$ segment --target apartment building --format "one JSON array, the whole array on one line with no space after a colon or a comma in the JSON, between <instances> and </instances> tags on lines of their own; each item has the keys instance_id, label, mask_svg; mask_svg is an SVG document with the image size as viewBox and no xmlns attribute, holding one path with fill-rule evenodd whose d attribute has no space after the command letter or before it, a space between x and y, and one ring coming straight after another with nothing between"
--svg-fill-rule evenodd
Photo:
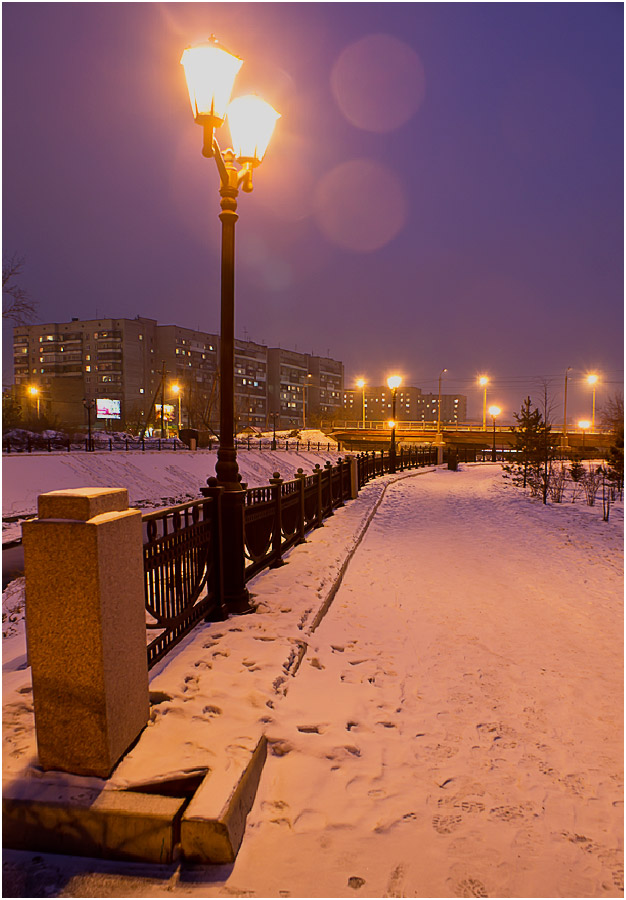
<instances>
[{"instance_id":1,"label":"apartment building","mask_svg":"<svg viewBox=\"0 0 626 900\"><path fill-rule=\"evenodd\" d=\"M396 420L401 421L408 421L429 423L438 421L438 394L424 394L421 389L414 386L402 385L397 389L396 402ZM392 390L386 386L365 386L365 421L385 421L392 417ZM441 422L449 424L465 422L467 398L459 394L441 394ZM359 388L343 391L343 407L346 418L353 420L363 420L363 390Z\"/></svg>"},{"instance_id":2,"label":"apartment building","mask_svg":"<svg viewBox=\"0 0 626 900\"><path fill-rule=\"evenodd\" d=\"M36 403L28 388L37 388L36 401L40 413L74 429L84 428L87 418L85 402L109 399L119 403L120 419L114 426L136 432L147 426L159 428L161 405L167 422L176 425L180 416L182 426L219 432L219 336L174 325L159 325L156 320L138 316L134 319L96 319L15 327L14 334L15 392L26 413L32 414ZM321 411L326 418L340 408L343 388L343 363L280 349L271 350L250 340L235 340L235 428L250 426L266 429L271 422L270 412L279 413L278 428L301 427L305 409Z\"/></svg>"}]
</instances>

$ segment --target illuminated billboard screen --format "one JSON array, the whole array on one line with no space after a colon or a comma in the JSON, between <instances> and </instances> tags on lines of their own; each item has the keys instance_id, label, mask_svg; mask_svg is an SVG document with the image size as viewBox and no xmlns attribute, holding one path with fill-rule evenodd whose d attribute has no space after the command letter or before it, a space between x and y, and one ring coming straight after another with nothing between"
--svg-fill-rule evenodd
<instances>
[{"instance_id":1,"label":"illuminated billboard screen","mask_svg":"<svg viewBox=\"0 0 626 900\"><path fill-rule=\"evenodd\" d=\"M164 420L169 421L173 421L174 417L174 413L175 407L170 404L163 404L163 416ZM158 420L161 416L161 404L155 403L155 413Z\"/></svg>"},{"instance_id":2,"label":"illuminated billboard screen","mask_svg":"<svg viewBox=\"0 0 626 900\"><path fill-rule=\"evenodd\" d=\"M103 419L121 419L121 401L114 399L96 399L96 418Z\"/></svg>"}]
</instances>

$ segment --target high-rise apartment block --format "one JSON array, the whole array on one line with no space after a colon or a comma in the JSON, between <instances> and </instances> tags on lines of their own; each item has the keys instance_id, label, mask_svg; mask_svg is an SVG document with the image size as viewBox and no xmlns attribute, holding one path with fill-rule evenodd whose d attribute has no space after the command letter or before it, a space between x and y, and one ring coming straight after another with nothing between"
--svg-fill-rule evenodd
<instances>
[{"instance_id":1,"label":"high-rise apartment block","mask_svg":"<svg viewBox=\"0 0 626 900\"><path fill-rule=\"evenodd\" d=\"M403 385L397 389L396 400L396 420L429 423L438 421L438 394L426 394L416 387ZM366 386L364 398L365 402L365 421L385 421L390 419L392 414L392 390L387 386ZM457 394L441 394L441 422L447 424L463 423L466 418L467 399L465 395ZM343 390L343 404L346 417L355 420L363 420L363 389L357 388L352 390Z\"/></svg>"},{"instance_id":2,"label":"high-rise apartment block","mask_svg":"<svg viewBox=\"0 0 626 900\"><path fill-rule=\"evenodd\" d=\"M177 423L179 412L182 426L219 431L219 336L172 325L159 325L156 320L140 317L132 319L96 319L15 327L14 334L14 362L16 391L26 409L33 403L27 388L36 387L40 412L67 426L82 429L86 420L85 402L101 399L120 401L121 428L137 431L147 425L159 426L160 408L167 410L167 418ZM275 412L277 428L295 428L312 422L335 417L342 407L344 365L338 361L267 346L247 340L235 340L235 411L237 428L249 426L265 429L272 423Z\"/></svg>"}]
</instances>

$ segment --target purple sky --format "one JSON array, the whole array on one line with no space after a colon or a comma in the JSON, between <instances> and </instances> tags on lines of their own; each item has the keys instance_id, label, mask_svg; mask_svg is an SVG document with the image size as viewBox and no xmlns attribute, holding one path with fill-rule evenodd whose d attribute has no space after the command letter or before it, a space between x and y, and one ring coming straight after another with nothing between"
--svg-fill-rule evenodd
<instances>
[{"instance_id":1,"label":"purple sky","mask_svg":"<svg viewBox=\"0 0 626 900\"><path fill-rule=\"evenodd\" d=\"M379 384L394 370L412 384L436 391L438 373L446 366L445 389L468 394L468 414L481 415L483 398L475 379L483 370L493 378L487 401L500 403L508 419L527 393L539 400L538 377L550 378L556 409L561 409L564 370L572 365L567 407L574 420L590 414L590 391L581 381L588 370L602 374L597 403L620 388L623 378L623 8L621 3L310 3L294 4L4 3L3 12L3 247L27 259L23 284L39 303L40 321L143 315L193 328L219 332L219 198L216 166L201 156L202 133L193 120L179 60L184 47L213 33L244 61L233 95L257 91L282 113L265 161L255 173L255 191L240 197L237 243L236 318L238 336L344 360L347 386L358 376ZM12 367L5 335L4 374ZM217 136L227 146L226 127Z\"/></svg>"}]
</instances>

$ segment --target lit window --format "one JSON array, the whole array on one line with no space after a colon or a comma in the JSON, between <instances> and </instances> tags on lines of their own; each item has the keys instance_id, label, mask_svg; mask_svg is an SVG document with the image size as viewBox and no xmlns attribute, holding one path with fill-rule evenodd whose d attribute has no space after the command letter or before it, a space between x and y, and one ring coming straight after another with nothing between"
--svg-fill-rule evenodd
<instances>
[{"instance_id":1,"label":"lit window","mask_svg":"<svg viewBox=\"0 0 626 900\"><path fill-rule=\"evenodd\" d=\"M144 392L144 388L140 388L139 391L140 394L143 394Z\"/></svg>"},{"instance_id":2,"label":"lit window","mask_svg":"<svg viewBox=\"0 0 626 900\"><path fill-rule=\"evenodd\" d=\"M91 367L92 366L88 365L84 367L86 372L90 372L91 371Z\"/></svg>"},{"instance_id":3,"label":"lit window","mask_svg":"<svg viewBox=\"0 0 626 900\"><path fill-rule=\"evenodd\" d=\"M138 337L139 340L142 341L143 341L143 334L139 334Z\"/></svg>"}]
</instances>

